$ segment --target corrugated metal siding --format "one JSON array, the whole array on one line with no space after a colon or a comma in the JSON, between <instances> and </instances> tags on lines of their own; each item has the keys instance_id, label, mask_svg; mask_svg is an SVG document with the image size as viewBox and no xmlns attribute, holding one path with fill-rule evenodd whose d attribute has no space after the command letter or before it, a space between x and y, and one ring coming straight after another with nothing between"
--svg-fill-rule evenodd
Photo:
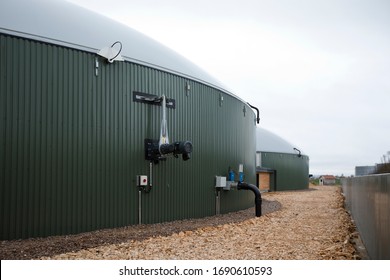
<instances>
[{"instance_id":1,"label":"corrugated metal siding","mask_svg":"<svg viewBox=\"0 0 390 280\"><path fill-rule=\"evenodd\" d=\"M350 210L364 244L371 259L390 259L390 176L389 174L383 174L379 175L362 176L351 178L345 178L341 181L346 200L346 207Z\"/></svg>"},{"instance_id":2,"label":"corrugated metal siding","mask_svg":"<svg viewBox=\"0 0 390 280\"><path fill-rule=\"evenodd\" d=\"M255 183L255 134L254 115L250 108L238 100L211 87L167 73L130 63L121 63L108 64L93 54L13 37L0 35L0 100L1 116L0 139L1 148L0 161L0 199L1 239L9 239L75 233L138 223L138 191L135 185L136 175L149 173L149 162L144 159L144 138L159 138L161 107L132 102L132 92L137 91L176 98L176 109L168 109L168 128L171 141L180 140L189 140L193 142L194 149L191 160L184 162L180 159L170 159L153 166L153 188L151 192L142 196L143 223L152 223L187 218L202 217L215 214L215 175L226 175L229 165L236 169L239 163L244 163L247 182ZM230 192L223 195L221 213L253 206L253 195L249 192ZM99 62L98 75L94 75L96 58ZM189 93L184 89L187 82L191 87Z\"/></svg>"},{"instance_id":3,"label":"corrugated metal siding","mask_svg":"<svg viewBox=\"0 0 390 280\"><path fill-rule=\"evenodd\" d=\"M309 159L307 156L303 155L300 157L294 154L277 153L269 152L261 152L261 161L262 167L268 168L276 170L276 191L288 190L305 189L309 187Z\"/></svg>"}]
</instances>

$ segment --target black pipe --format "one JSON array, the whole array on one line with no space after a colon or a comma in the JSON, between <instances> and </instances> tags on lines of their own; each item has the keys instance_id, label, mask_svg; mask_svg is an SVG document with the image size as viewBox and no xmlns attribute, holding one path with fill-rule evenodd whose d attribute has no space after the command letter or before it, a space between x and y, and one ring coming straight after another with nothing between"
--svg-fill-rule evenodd
<instances>
[{"instance_id":1,"label":"black pipe","mask_svg":"<svg viewBox=\"0 0 390 280\"><path fill-rule=\"evenodd\" d=\"M301 157L301 151L298 149L294 147L293 149L297 151L299 153L298 156L299 157Z\"/></svg>"},{"instance_id":2,"label":"black pipe","mask_svg":"<svg viewBox=\"0 0 390 280\"><path fill-rule=\"evenodd\" d=\"M256 217L260 217L262 213L261 207L262 205L262 200L260 190L254 185L243 182L238 182L237 188L238 190L242 189L247 190L252 190L255 195L255 209Z\"/></svg>"},{"instance_id":3,"label":"black pipe","mask_svg":"<svg viewBox=\"0 0 390 280\"><path fill-rule=\"evenodd\" d=\"M252 104L247 103L247 105L251 107L251 108L256 110L257 114L256 120L257 122L258 125L260 121L260 113L258 108L254 106L250 105Z\"/></svg>"}]
</instances>

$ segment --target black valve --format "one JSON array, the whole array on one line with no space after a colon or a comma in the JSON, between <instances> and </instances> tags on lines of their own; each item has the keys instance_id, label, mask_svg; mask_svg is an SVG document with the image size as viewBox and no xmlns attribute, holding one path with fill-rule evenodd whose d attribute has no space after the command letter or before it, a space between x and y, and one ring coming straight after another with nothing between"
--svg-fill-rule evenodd
<instances>
[{"instance_id":1,"label":"black valve","mask_svg":"<svg viewBox=\"0 0 390 280\"><path fill-rule=\"evenodd\" d=\"M178 141L171 144L163 144L159 145L159 141L151 139L145 139L145 159L148 160L153 161L157 163L161 160L165 160L169 156L173 156L177 158L180 153L184 161L189 160L191 156L190 155L193 149L192 143L189 141Z\"/></svg>"},{"instance_id":2,"label":"black valve","mask_svg":"<svg viewBox=\"0 0 390 280\"><path fill-rule=\"evenodd\" d=\"M190 155L192 151L193 147L191 142L189 141L183 141L179 142L175 142L174 144L175 148L173 153L177 155L178 154L182 154L182 159L185 161L190 159Z\"/></svg>"}]
</instances>

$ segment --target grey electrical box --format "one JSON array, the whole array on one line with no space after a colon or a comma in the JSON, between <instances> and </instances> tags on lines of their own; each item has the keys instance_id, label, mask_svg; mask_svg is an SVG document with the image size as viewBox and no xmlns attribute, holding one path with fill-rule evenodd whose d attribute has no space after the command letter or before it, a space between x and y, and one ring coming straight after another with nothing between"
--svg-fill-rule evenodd
<instances>
[{"instance_id":1,"label":"grey electrical box","mask_svg":"<svg viewBox=\"0 0 390 280\"><path fill-rule=\"evenodd\" d=\"M226 186L226 177L220 176L216 176L216 183L215 187L218 188L225 188Z\"/></svg>"}]
</instances>

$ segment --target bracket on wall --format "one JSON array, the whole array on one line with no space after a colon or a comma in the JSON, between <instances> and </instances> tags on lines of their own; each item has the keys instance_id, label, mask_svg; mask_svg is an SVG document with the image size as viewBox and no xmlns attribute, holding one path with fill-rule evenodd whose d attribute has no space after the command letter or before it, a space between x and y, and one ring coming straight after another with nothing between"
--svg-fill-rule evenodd
<instances>
[{"instance_id":1,"label":"bracket on wall","mask_svg":"<svg viewBox=\"0 0 390 280\"><path fill-rule=\"evenodd\" d=\"M144 141L145 159L155 163L156 164L161 160L166 160L166 158L161 157L160 153L158 152L159 150L159 140L151 139L145 139Z\"/></svg>"},{"instance_id":2,"label":"bracket on wall","mask_svg":"<svg viewBox=\"0 0 390 280\"><path fill-rule=\"evenodd\" d=\"M162 101L161 97L160 97L156 95L145 93L134 91L133 92L133 101L136 102L147 103L145 104L156 105L161 106L161 101ZM175 109L175 99L167 98L166 101L166 107L169 108Z\"/></svg>"}]
</instances>

